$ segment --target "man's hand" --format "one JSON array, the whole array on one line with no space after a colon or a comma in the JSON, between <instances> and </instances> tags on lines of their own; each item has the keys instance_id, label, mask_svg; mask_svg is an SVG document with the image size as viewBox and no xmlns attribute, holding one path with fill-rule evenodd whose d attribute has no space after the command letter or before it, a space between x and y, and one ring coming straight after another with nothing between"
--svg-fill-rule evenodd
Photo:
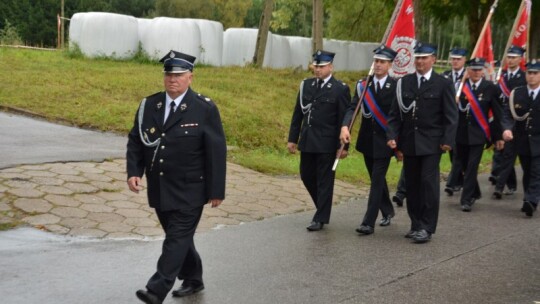
<instances>
[{"instance_id":1,"label":"man's hand","mask_svg":"<svg viewBox=\"0 0 540 304\"><path fill-rule=\"evenodd\" d=\"M132 176L134 177L130 177L127 182L129 188L132 192L139 193L139 191L143 189L142 185L141 184L141 178L137 176Z\"/></svg>"},{"instance_id":2,"label":"man's hand","mask_svg":"<svg viewBox=\"0 0 540 304\"><path fill-rule=\"evenodd\" d=\"M505 130L502 135L503 139L503 140L507 142L513 140L513 134L511 130Z\"/></svg>"},{"instance_id":3,"label":"man's hand","mask_svg":"<svg viewBox=\"0 0 540 304\"><path fill-rule=\"evenodd\" d=\"M350 143L350 134L349 129L347 126L343 126L341 129L340 138L339 136L341 144L345 145L346 144Z\"/></svg>"},{"instance_id":4,"label":"man's hand","mask_svg":"<svg viewBox=\"0 0 540 304\"><path fill-rule=\"evenodd\" d=\"M403 159L404 157L402 152L398 150L395 150L395 154L397 159L397 161L403 161Z\"/></svg>"},{"instance_id":5,"label":"man's hand","mask_svg":"<svg viewBox=\"0 0 540 304\"><path fill-rule=\"evenodd\" d=\"M212 208L218 207L222 202L224 200L218 199L210 199L209 202L210 203Z\"/></svg>"},{"instance_id":6,"label":"man's hand","mask_svg":"<svg viewBox=\"0 0 540 304\"><path fill-rule=\"evenodd\" d=\"M339 149L336 153L336 157L340 159L343 159L347 157L348 155L348 151L344 149L342 150L340 155L338 155L339 151Z\"/></svg>"},{"instance_id":7,"label":"man's hand","mask_svg":"<svg viewBox=\"0 0 540 304\"><path fill-rule=\"evenodd\" d=\"M446 145L442 144L441 146L440 144L440 149L444 151L448 151L452 150L451 146L450 145Z\"/></svg>"},{"instance_id":8,"label":"man's hand","mask_svg":"<svg viewBox=\"0 0 540 304\"><path fill-rule=\"evenodd\" d=\"M499 151L504 149L504 144L505 144L504 140L498 140L497 142L496 140L495 149Z\"/></svg>"},{"instance_id":9,"label":"man's hand","mask_svg":"<svg viewBox=\"0 0 540 304\"><path fill-rule=\"evenodd\" d=\"M296 143L288 142L287 144L287 148L289 152L289 153L294 154L296 153L297 149L297 145Z\"/></svg>"},{"instance_id":10,"label":"man's hand","mask_svg":"<svg viewBox=\"0 0 540 304\"><path fill-rule=\"evenodd\" d=\"M387 142L387 146L391 148L391 149L395 149L397 146L396 141L394 140L390 140L388 141Z\"/></svg>"}]
</instances>

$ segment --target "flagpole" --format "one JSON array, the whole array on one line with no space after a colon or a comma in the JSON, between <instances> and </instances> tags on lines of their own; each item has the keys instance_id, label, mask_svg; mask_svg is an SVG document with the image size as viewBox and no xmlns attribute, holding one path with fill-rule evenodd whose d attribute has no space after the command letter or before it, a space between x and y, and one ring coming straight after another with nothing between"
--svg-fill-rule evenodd
<instances>
[{"instance_id":1,"label":"flagpole","mask_svg":"<svg viewBox=\"0 0 540 304\"><path fill-rule=\"evenodd\" d=\"M527 0L523 0L519 8L512 28L505 48L504 51L503 57L502 57L498 72L497 71L496 83L499 81L502 74L502 70L504 66L503 59L504 61L507 55L507 54L512 42L514 34L517 28L518 23L524 8Z\"/></svg>"},{"instance_id":2,"label":"flagpole","mask_svg":"<svg viewBox=\"0 0 540 304\"><path fill-rule=\"evenodd\" d=\"M374 71L374 61L373 61L370 68L368 75L366 79L366 84L364 89L362 92L357 105L354 111L352 116L351 121L347 127L352 135L352 128L356 119L357 115L367 91L367 89L373 77ZM397 15L401 10L402 5L404 0L399 0L396 6L389 23L383 37L381 44L386 45L387 40L391 30L392 26L395 22ZM336 158L333 165L332 170L335 172L340 159L340 157L346 145L342 143L336 155Z\"/></svg>"},{"instance_id":3,"label":"flagpole","mask_svg":"<svg viewBox=\"0 0 540 304\"><path fill-rule=\"evenodd\" d=\"M488 15L484 24L473 51L471 54L471 58L475 58L476 56L477 51L481 42L492 17L498 4L498 0L495 0L495 1L491 7ZM461 95L465 81L468 79L468 74L466 69L465 71L461 81L458 89L456 93L456 102L459 102L459 99Z\"/></svg>"},{"instance_id":4,"label":"flagpole","mask_svg":"<svg viewBox=\"0 0 540 304\"><path fill-rule=\"evenodd\" d=\"M529 51L530 45L530 27L531 23L532 7L532 1L528 0L525 0L527 4L525 9L528 9L527 14L528 14L527 19L527 43L526 48L527 46L526 53L526 62L529 62L530 58L530 49Z\"/></svg>"}]
</instances>

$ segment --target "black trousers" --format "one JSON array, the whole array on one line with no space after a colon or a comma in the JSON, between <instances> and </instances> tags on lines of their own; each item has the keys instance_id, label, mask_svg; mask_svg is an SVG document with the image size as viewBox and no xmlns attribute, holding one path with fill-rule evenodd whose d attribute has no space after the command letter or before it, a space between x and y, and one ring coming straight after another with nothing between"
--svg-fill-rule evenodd
<instances>
[{"instance_id":1,"label":"black trousers","mask_svg":"<svg viewBox=\"0 0 540 304\"><path fill-rule=\"evenodd\" d=\"M430 233L435 233L437 225L440 200L440 172L439 163L441 158L441 154L431 154L433 155L413 156L404 156L404 167L406 186L407 212L411 220L411 229L416 231L424 229Z\"/></svg>"},{"instance_id":2,"label":"black trousers","mask_svg":"<svg viewBox=\"0 0 540 304\"><path fill-rule=\"evenodd\" d=\"M527 201L537 205L540 200L540 157L534 157L523 155L519 155L521 165L523 172L523 177L524 197L524 201Z\"/></svg>"},{"instance_id":3,"label":"black trousers","mask_svg":"<svg viewBox=\"0 0 540 304\"><path fill-rule=\"evenodd\" d=\"M463 165L461 161L457 156L459 148L457 146L456 149L458 151L449 151L449 158L452 164L450 172L447 179L446 187L451 188L462 187L464 182L464 172Z\"/></svg>"},{"instance_id":4,"label":"black trousers","mask_svg":"<svg viewBox=\"0 0 540 304\"><path fill-rule=\"evenodd\" d=\"M300 160L300 172L301 178L315 205L317 210L313 218L315 222L329 223L332 205L333 192L334 188L335 173L332 168L335 158L335 153L310 153L302 152Z\"/></svg>"},{"instance_id":5,"label":"black trousers","mask_svg":"<svg viewBox=\"0 0 540 304\"><path fill-rule=\"evenodd\" d=\"M463 189L461 195L461 205L472 205L473 201L481 196L480 188L477 179L478 173L478 169L481 159L483 153L484 145L462 145L458 144L456 153L455 154L455 160L458 160L462 165L464 172L464 178Z\"/></svg>"},{"instance_id":6,"label":"black trousers","mask_svg":"<svg viewBox=\"0 0 540 304\"><path fill-rule=\"evenodd\" d=\"M189 210L178 210L163 212L156 209L157 216L165 232L165 240L163 241L162 252L157 264L157 271L149 280L146 286L148 290L156 294L159 298L163 300L174 285L176 278L189 282L202 283L202 276L203 272L201 259L195 247L193 239L195 232L203 211L203 206Z\"/></svg>"},{"instance_id":7,"label":"black trousers","mask_svg":"<svg viewBox=\"0 0 540 304\"><path fill-rule=\"evenodd\" d=\"M390 163L391 158L375 159L364 155L364 161L370 177L371 183L367 209L363 219L362 224L374 227L380 209L383 216L394 215L394 209L390 199L386 178L386 174Z\"/></svg>"},{"instance_id":8,"label":"black trousers","mask_svg":"<svg viewBox=\"0 0 540 304\"><path fill-rule=\"evenodd\" d=\"M405 178L404 169L402 168L397 186L396 196L398 196L402 198L405 198L406 196L406 191Z\"/></svg>"},{"instance_id":9,"label":"black trousers","mask_svg":"<svg viewBox=\"0 0 540 304\"><path fill-rule=\"evenodd\" d=\"M492 170L491 175L495 177L497 181L495 187L498 189L503 190L506 184L507 188L517 189L517 182L515 168L515 161L517 157L517 153L515 147L514 142L510 141L505 143L505 147L502 151L494 150L493 158L492 163Z\"/></svg>"}]
</instances>

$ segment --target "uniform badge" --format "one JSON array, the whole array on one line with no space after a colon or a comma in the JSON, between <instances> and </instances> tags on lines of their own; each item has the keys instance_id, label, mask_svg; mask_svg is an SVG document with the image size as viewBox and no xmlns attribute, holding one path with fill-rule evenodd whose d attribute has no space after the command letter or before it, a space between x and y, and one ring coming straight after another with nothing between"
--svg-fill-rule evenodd
<instances>
[{"instance_id":1,"label":"uniform badge","mask_svg":"<svg viewBox=\"0 0 540 304\"><path fill-rule=\"evenodd\" d=\"M157 109L161 109L161 108L163 104L161 101L157 104Z\"/></svg>"},{"instance_id":2,"label":"uniform badge","mask_svg":"<svg viewBox=\"0 0 540 304\"><path fill-rule=\"evenodd\" d=\"M386 83L385 85L385 89L386 87L387 89L391 87L391 84L390 83Z\"/></svg>"},{"instance_id":3,"label":"uniform badge","mask_svg":"<svg viewBox=\"0 0 540 304\"><path fill-rule=\"evenodd\" d=\"M150 130L151 135L152 134L155 133L155 129L153 126Z\"/></svg>"},{"instance_id":4,"label":"uniform badge","mask_svg":"<svg viewBox=\"0 0 540 304\"><path fill-rule=\"evenodd\" d=\"M515 109L519 109L523 107L519 104L515 104L514 107Z\"/></svg>"},{"instance_id":5,"label":"uniform badge","mask_svg":"<svg viewBox=\"0 0 540 304\"><path fill-rule=\"evenodd\" d=\"M483 93L481 94L479 94L478 98L480 102L483 98Z\"/></svg>"},{"instance_id":6,"label":"uniform badge","mask_svg":"<svg viewBox=\"0 0 540 304\"><path fill-rule=\"evenodd\" d=\"M180 105L180 112L182 112L186 111L187 107L187 105L183 103Z\"/></svg>"},{"instance_id":7,"label":"uniform badge","mask_svg":"<svg viewBox=\"0 0 540 304\"><path fill-rule=\"evenodd\" d=\"M327 86L329 88L331 88L332 87L332 83L328 83Z\"/></svg>"}]
</instances>

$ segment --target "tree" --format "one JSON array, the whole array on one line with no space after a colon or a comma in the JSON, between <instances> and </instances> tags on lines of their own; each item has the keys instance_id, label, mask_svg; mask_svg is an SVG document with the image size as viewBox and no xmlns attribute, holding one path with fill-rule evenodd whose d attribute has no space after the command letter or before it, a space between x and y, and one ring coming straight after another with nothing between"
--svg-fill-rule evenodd
<instances>
[{"instance_id":1,"label":"tree","mask_svg":"<svg viewBox=\"0 0 540 304\"><path fill-rule=\"evenodd\" d=\"M265 4L263 13L261 15L260 23L256 42L255 53L253 58L253 62L257 67L262 67L264 60L267 39L269 31L271 17L272 15L274 0L265 0Z\"/></svg>"},{"instance_id":2,"label":"tree","mask_svg":"<svg viewBox=\"0 0 540 304\"><path fill-rule=\"evenodd\" d=\"M301 36L306 37L311 37L312 27L312 0L276 0L275 9L272 16L271 27L272 32L283 35Z\"/></svg>"},{"instance_id":3,"label":"tree","mask_svg":"<svg viewBox=\"0 0 540 304\"><path fill-rule=\"evenodd\" d=\"M327 32L329 37L337 39L341 39L359 41L373 41L380 42L386 29L390 18L396 4L395 0L372 1L368 0L341 0L339 6L334 2L327 1L326 8L328 15Z\"/></svg>"}]
</instances>

